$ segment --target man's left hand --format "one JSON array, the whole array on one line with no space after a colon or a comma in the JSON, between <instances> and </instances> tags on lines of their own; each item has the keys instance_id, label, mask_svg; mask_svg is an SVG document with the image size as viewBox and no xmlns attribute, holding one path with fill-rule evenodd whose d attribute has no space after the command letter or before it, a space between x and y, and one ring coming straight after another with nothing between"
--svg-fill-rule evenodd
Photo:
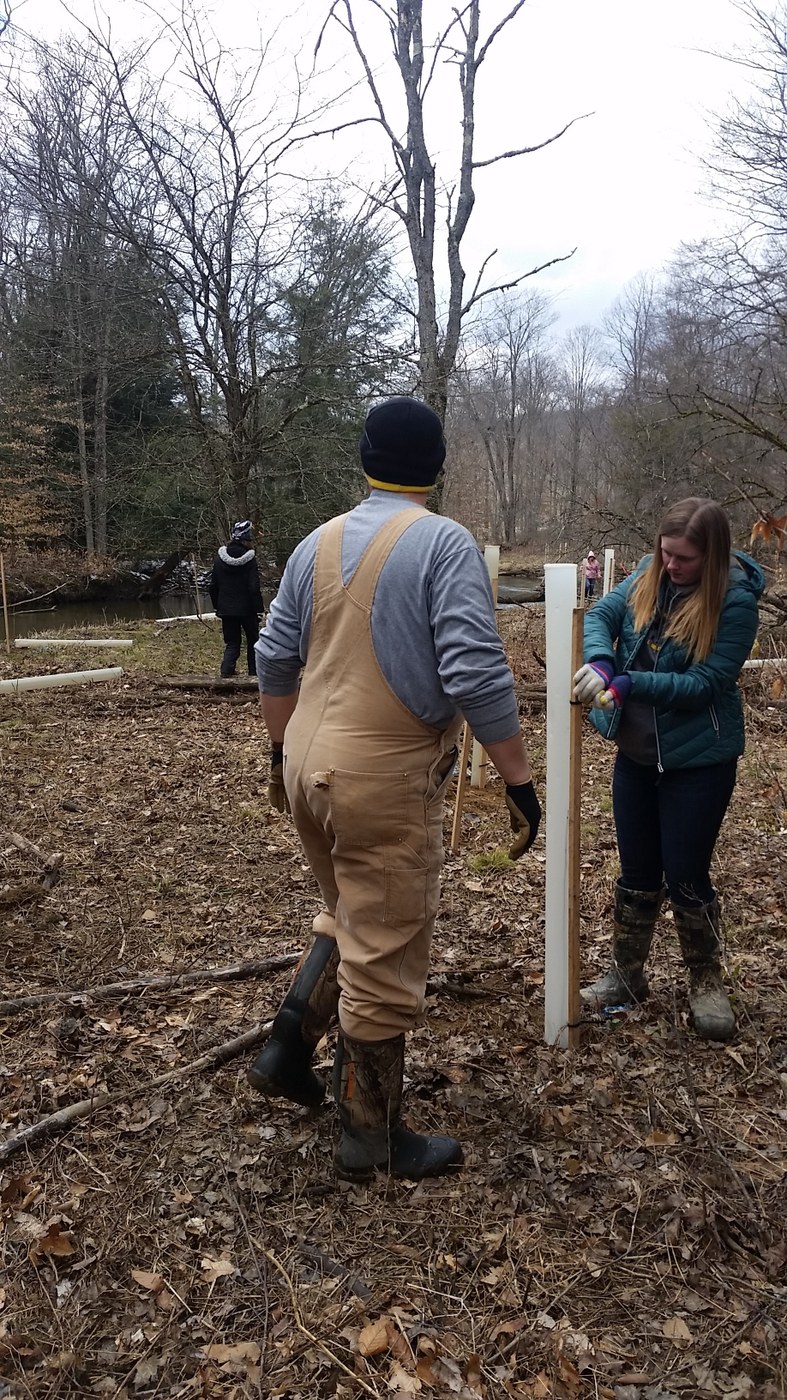
<instances>
[{"instance_id":1,"label":"man's left hand","mask_svg":"<svg viewBox=\"0 0 787 1400\"><path fill-rule=\"evenodd\" d=\"M517 860L531 847L537 835L541 819L541 808L532 781L525 784L514 785L506 784L506 804L509 811L511 828L515 835L508 854L512 860Z\"/></svg>"},{"instance_id":2,"label":"man's left hand","mask_svg":"<svg viewBox=\"0 0 787 1400\"><path fill-rule=\"evenodd\" d=\"M268 794L270 805L281 813L290 814L290 808L284 784L284 760L282 744L272 744L271 771L268 789Z\"/></svg>"}]
</instances>

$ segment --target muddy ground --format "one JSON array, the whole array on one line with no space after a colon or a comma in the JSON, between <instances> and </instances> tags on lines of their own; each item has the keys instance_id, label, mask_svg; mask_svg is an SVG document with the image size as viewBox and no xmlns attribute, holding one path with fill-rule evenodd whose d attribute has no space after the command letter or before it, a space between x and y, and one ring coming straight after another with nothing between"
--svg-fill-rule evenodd
<instances>
[{"instance_id":1,"label":"muddy ground","mask_svg":"<svg viewBox=\"0 0 787 1400\"><path fill-rule=\"evenodd\" d=\"M726 909L727 969L741 1026L729 1047L703 1045L691 1033L673 929L664 916L653 959L654 995L636 1014L587 1023L578 1053L543 1045L544 837L515 868L501 857L507 834L499 781L468 796L460 855L447 859L426 1024L409 1038L407 1108L414 1126L452 1131L466 1145L461 1174L419 1185L378 1179L365 1188L336 1182L330 1163L336 1124L330 1103L317 1113L259 1100L244 1081L250 1051L218 1068L188 1073L199 1056L271 1017L287 985L288 972L46 1005L0 1017L0 1109L5 1140L64 1106L109 1092L119 1096L66 1132L18 1150L3 1163L0 1198L4 1228L0 1307L0 1397L304 1397L604 1397L633 1400L694 1396L775 1400L787 1393L787 969L785 932L787 737L778 687L762 675L746 680L749 747L717 853L716 876ZM3 998L94 987L144 974L183 974L301 950L318 902L290 823L266 804L267 744L254 694L169 689L162 675L215 672L221 644L210 628L136 626L120 684L0 698L0 917ZM585 973L604 965L615 858L609 791L612 751L588 730L584 745L582 930ZM501 613L501 626L519 683L543 683L543 613L533 609ZM113 664L118 655L61 651L1 660L0 676ZM64 858L60 879L45 896L14 904L13 894L42 875L37 859L10 842L11 831ZM522 698L523 723L543 792L544 708ZM329 1071L332 1042L318 1056Z\"/></svg>"}]
</instances>

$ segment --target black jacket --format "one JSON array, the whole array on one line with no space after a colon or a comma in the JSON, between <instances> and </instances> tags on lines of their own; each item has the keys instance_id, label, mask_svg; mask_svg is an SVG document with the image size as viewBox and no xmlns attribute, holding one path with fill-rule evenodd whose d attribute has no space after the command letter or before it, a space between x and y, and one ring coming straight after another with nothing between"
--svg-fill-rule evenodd
<instances>
[{"instance_id":1,"label":"black jacket","mask_svg":"<svg viewBox=\"0 0 787 1400\"><path fill-rule=\"evenodd\" d=\"M225 546L220 547L213 565L209 593L214 608L219 617L244 617L265 612L261 588L259 571L254 550L241 543L231 542Z\"/></svg>"}]
</instances>

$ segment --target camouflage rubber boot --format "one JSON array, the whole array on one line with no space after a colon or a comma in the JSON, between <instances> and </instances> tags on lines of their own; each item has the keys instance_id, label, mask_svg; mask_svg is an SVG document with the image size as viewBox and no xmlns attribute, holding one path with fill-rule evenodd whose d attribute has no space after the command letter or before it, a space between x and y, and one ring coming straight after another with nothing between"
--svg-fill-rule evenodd
<instances>
[{"instance_id":1,"label":"camouflage rubber boot","mask_svg":"<svg viewBox=\"0 0 787 1400\"><path fill-rule=\"evenodd\" d=\"M308 952L299 965L288 993L274 1021L270 1037L247 1072L247 1080L254 1089L270 1097L283 1097L306 1107L318 1107L326 1093L325 1081L312 1070L312 1061L317 1044L328 1029L338 1010L339 992L337 973L340 959L336 941L327 935L318 934Z\"/></svg>"},{"instance_id":2,"label":"camouflage rubber boot","mask_svg":"<svg viewBox=\"0 0 787 1400\"><path fill-rule=\"evenodd\" d=\"M342 1131L334 1159L337 1174L344 1179L362 1181L370 1179L377 1168L394 1176L416 1179L438 1175L462 1161L462 1148L457 1140L447 1136L417 1134L402 1126L400 1121L404 1067L404 1035L374 1043L358 1042L340 1034L334 1071L334 1090Z\"/></svg>"},{"instance_id":3,"label":"camouflage rubber boot","mask_svg":"<svg viewBox=\"0 0 787 1400\"><path fill-rule=\"evenodd\" d=\"M689 976L689 1002L695 1031L702 1038L722 1042L730 1039L736 1030L736 1019L722 980L721 959L720 909L718 900L715 896L709 904L687 908L673 905L674 915L682 956Z\"/></svg>"},{"instance_id":4,"label":"camouflage rubber boot","mask_svg":"<svg viewBox=\"0 0 787 1400\"><path fill-rule=\"evenodd\" d=\"M663 890L649 892L624 889L618 882L615 889L613 909L613 966L604 976L581 990L582 1001L589 1009L596 1010L606 1007L643 1002L648 994L648 981L644 969L651 945L655 926L663 899Z\"/></svg>"}]
</instances>

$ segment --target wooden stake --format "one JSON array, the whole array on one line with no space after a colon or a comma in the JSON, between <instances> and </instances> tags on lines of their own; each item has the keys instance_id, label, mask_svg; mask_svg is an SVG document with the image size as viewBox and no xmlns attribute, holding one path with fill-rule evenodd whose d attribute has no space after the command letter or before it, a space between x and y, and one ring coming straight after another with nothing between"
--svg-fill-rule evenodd
<instances>
[{"instance_id":1,"label":"wooden stake","mask_svg":"<svg viewBox=\"0 0 787 1400\"><path fill-rule=\"evenodd\" d=\"M581 702L571 701L569 741L568 881L568 1046L576 1049L580 1043L580 924L582 737L583 711ZM574 609L572 624L572 676L583 665L584 605Z\"/></svg>"},{"instance_id":2,"label":"wooden stake","mask_svg":"<svg viewBox=\"0 0 787 1400\"><path fill-rule=\"evenodd\" d=\"M197 617L202 621L202 615L201 604L196 563L195 557L191 556L191 565L193 574L195 595Z\"/></svg>"},{"instance_id":3,"label":"wooden stake","mask_svg":"<svg viewBox=\"0 0 787 1400\"><path fill-rule=\"evenodd\" d=\"M467 764L472 736L469 725L465 724L463 730L459 761L459 771L458 775L451 835L450 848L452 855L459 852L461 841L461 823L467 779Z\"/></svg>"},{"instance_id":4,"label":"wooden stake","mask_svg":"<svg viewBox=\"0 0 787 1400\"><path fill-rule=\"evenodd\" d=\"M10 656L12 648L9 615L6 586L4 559L3 553L0 550L0 588L2 592L2 602L4 618L5 634L5 646L7 652Z\"/></svg>"}]
</instances>

